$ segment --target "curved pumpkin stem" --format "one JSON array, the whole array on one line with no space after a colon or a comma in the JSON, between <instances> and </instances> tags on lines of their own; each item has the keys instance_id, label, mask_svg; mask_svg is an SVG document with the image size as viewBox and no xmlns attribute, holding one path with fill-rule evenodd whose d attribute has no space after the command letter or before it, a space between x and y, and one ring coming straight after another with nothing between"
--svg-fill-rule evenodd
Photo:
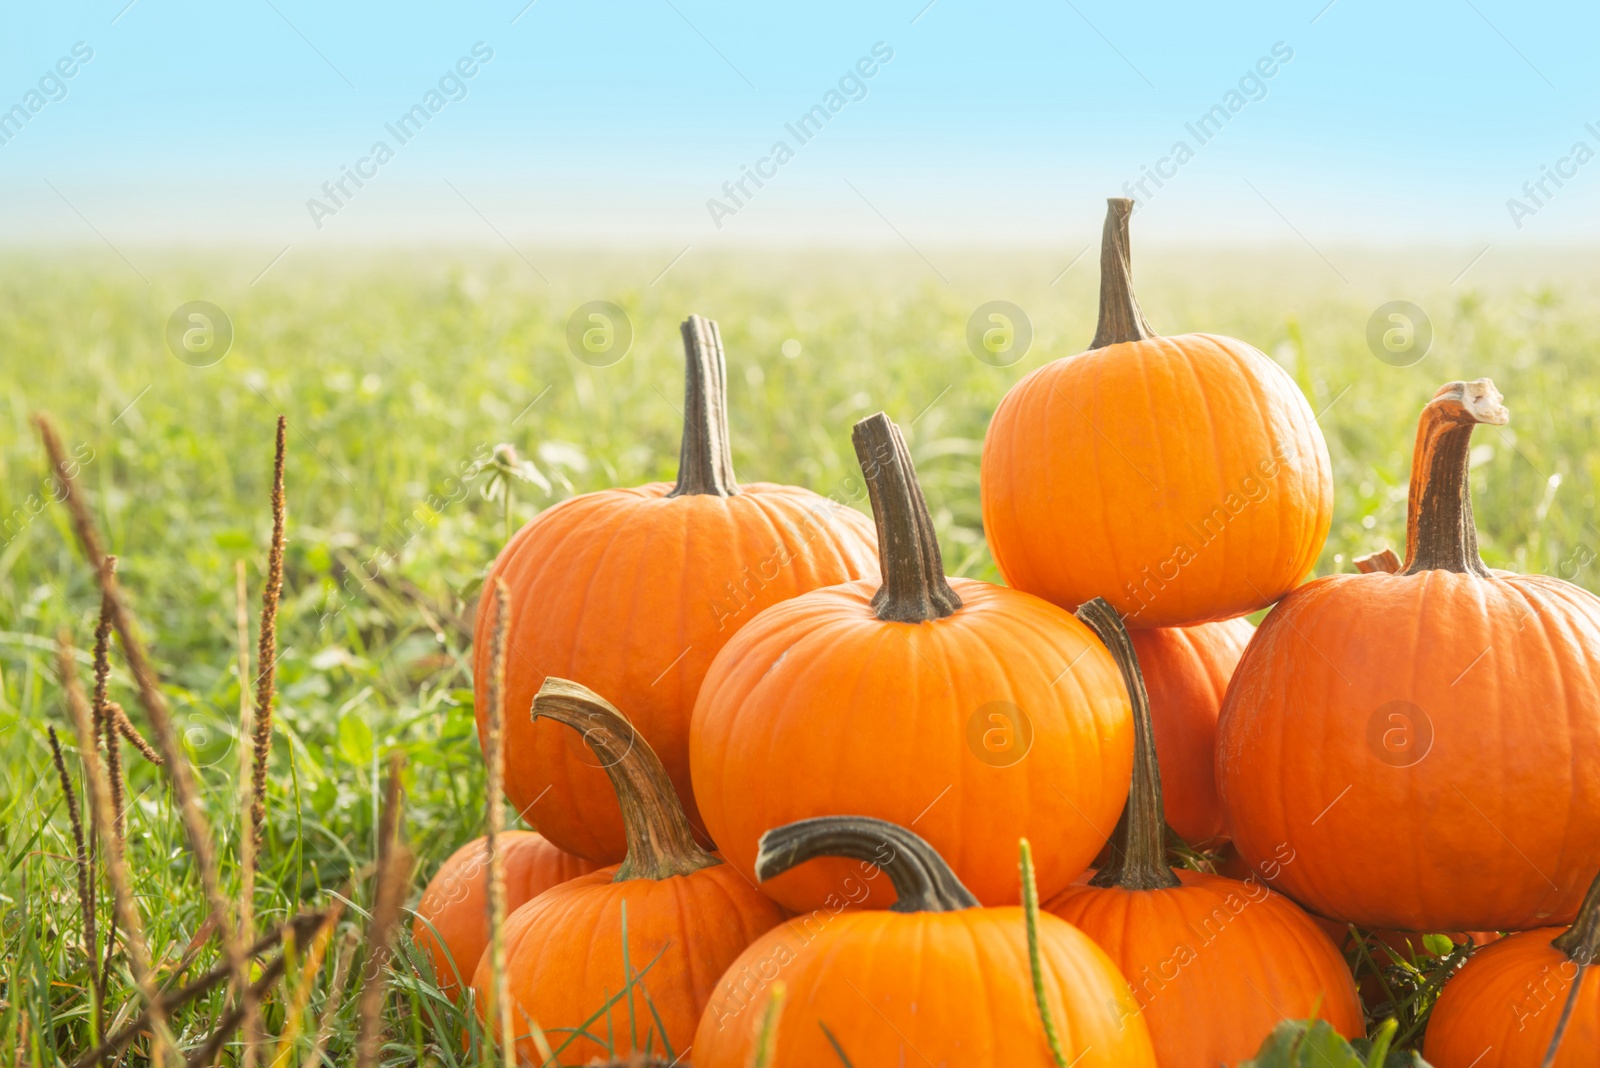
<instances>
[{"instance_id":1,"label":"curved pumpkin stem","mask_svg":"<svg viewBox=\"0 0 1600 1068\"><path fill-rule=\"evenodd\" d=\"M668 497L691 495L733 496L739 492L733 469L727 418L725 357L717 322L692 314L681 326L686 362L684 419L678 479Z\"/></svg>"},{"instance_id":2,"label":"curved pumpkin stem","mask_svg":"<svg viewBox=\"0 0 1600 1068\"><path fill-rule=\"evenodd\" d=\"M688 874L723 862L697 844L673 786L655 752L622 713L598 694L575 682L548 676L533 703L532 718L545 717L578 730L611 779L621 808L628 851L613 881L647 879L658 880Z\"/></svg>"},{"instance_id":3,"label":"curved pumpkin stem","mask_svg":"<svg viewBox=\"0 0 1600 1068\"><path fill-rule=\"evenodd\" d=\"M1089 881L1092 886L1139 890L1167 889L1182 885L1165 860L1165 824L1159 766L1155 745L1149 700L1133 643L1116 609L1098 596L1081 606L1074 614L1100 638L1115 658L1133 708L1135 739L1134 765L1128 800L1113 837L1112 860Z\"/></svg>"},{"instance_id":4,"label":"curved pumpkin stem","mask_svg":"<svg viewBox=\"0 0 1600 1068\"><path fill-rule=\"evenodd\" d=\"M1399 558L1392 549L1385 548L1363 556L1357 557L1353 561L1354 565L1359 573L1365 574L1376 573L1385 573L1392 574L1400 571L1402 564Z\"/></svg>"},{"instance_id":5,"label":"curved pumpkin stem","mask_svg":"<svg viewBox=\"0 0 1600 1068\"><path fill-rule=\"evenodd\" d=\"M1469 475L1470 439L1477 424L1504 425L1510 420L1500 394L1489 378L1467 382L1453 382L1442 386L1424 409L1419 422L1410 483L1407 534L1407 556L1402 574L1413 575L1426 570L1445 570L1488 578L1491 574L1480 558L1471 504Z\"/></svg>"},{"instance_id":6,"label":"curved pumpkin stem","mask_svg":"<svg viewBox=\"0 0 1600 1068\"><path fill-rule=\"evenodd\" d=\"M1132 285L1129 222L1133 202L1126 198L1109 198L1102 238L1099 316L1096 335L1089 346L1091 350L1114 344L1151 339L1158 336L1145 318L1134 294Z\"/></svg>"},{"instance_id":7,"label":"curved pumpkin stem","mask_svg":"<svg viewBox=\"0 0 1600 1068\"><path fill-rule=\"evenodd\" d=\"M1552 941L1552 945L1580 965L1593 964L1600 953L1600 875L1596 875L1580 907L1575 921L1569 929Z\"/></svg>"},{"instance_id":8,"label":"curved pumpkin stem","mask_svg":"<svg viewBox=\"0 0 1600 1068\"><path fill-rule=\"evenodd\" d=\"M942 557L925 499L918 483L911 457L898 427L882 412L857 422L851 436L863 472L877 528L882 584L872 601L878 620L919 623L952 615L962 604L943 573Z\"/></svg>"},{"instance_id":9,"label":"curved pumpkin stem","mask_svg":"<svg viewBox=\"0 0 1600 1068\"><path fill-rule=\"evenodd\" d=\"M825 856L845 857L869 862L887 874L899 897L890 910L904 913L954 911L976 907L980 904L931 845L908 829L884 820L859 816L825 816L798 821L765 832L759 841L755 869L757 879L764 882L806 861Z\"/></svg>"}]
</instances>

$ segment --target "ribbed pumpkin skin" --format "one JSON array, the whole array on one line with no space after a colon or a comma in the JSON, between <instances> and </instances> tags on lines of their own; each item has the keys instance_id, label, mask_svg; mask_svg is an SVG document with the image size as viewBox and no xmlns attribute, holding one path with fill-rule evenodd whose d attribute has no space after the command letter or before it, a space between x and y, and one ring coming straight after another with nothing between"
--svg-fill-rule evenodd
<instances>
[{"instance_id":1,"label":"ribbed pumpkin skin","mask_svg":"<svg viewBox=\"0 0 1600 1068\"><path fill-rule=\"evenodd\" d=\"M686 1050L721 974L751 942L783 921L783 912L724 863L685 876L612 882L617 868L608 867L555 887L524 905L509 917L506 928L507 975L514 1012L522 1012L542 1026L554 1049L623 988L622 903L627 903L628 959L635 974L655 960L643 981L675 1054ZM651 1048L659 1054L665 1047L642 992L636 987L633 1003L640 1052L655 1034ZM611 1009L611 1032L619 1058L634 1051L626 997ZM594 1057L609 1057L603 1046L584 1037L566 1048L561 1057L562 1064L586 1064ZM472 980L478 1007L482 1013L490 982L490 961L485 953ZM541 1059L530 1037L517 1041L517 1055L536 1065ZM589 1033L604 1036L607 1032L603 1015Z\"/></svg>"},{"instance_id":2,"label":"ribbed pumpkin skin","mask_svg":"<svg viewBox=\"0 0 1600 1068\"><path fill-rule=\"evenodd\" d=\"M551 722L530 723L527 710L547 674L580 682L624 710L662 760L692 823L700 826L689 781L687 749L689 720L701 680L720 647L764 607L819 587L877 575L875 532L867 518L804 489L763 483L745 484L736 496L688 495L669 499L669 483L583 494L547 510L521 529L498 557L488 580L503 578L509 586L511 614L506 679L506 795L526 820L560 848L600 863L618 862L625 852L620 813L611 785L578 734ZM478 608L474 661L480 743L486 730L490 600L484 597Z\"/></svg>"},{"instance_id":3,"label":"ribbed pumpkin skin","mask_svg":"<svg viewBox=\"0 0 1600 1068\"><path fill-rule=\"evenodd\" d=\"M1297 589L1266 617L1235 672L1219 723L1218 782L1233 839L1243 859L1258 867L1284 841L1297 853L1274 886L1314 912L1367 927L1419 931L1519 930L1572 921L1594 868L1593 844L1600 839L1600 603L1578 587L1551 578L1494 572L1491 579L1431 569L1409 577L1382 573L1327 576ZM1381 760L1386 726L1405 727L1382 709L1393 701L1410 702L1431 722L1432 746L1420 761L1403 768ZM1357 856L1384 857L1382 865L1351 864Z\"/></svg>"},{"instance_id":4,"label":"ribbed pumpkin skin","mask_svg":"<svg viewBox=\"0 0 1600 1068\"><path fill-rule=\"evenodd\" d=\"M1040 893L1059 891L1091 861L1115 826L1125 800L1132 770L1133 731L1130 705L1110 655L1087 627L1059 608L1017 590L956 578L950 583L965 605L952 616L918 624L879 621L869 605L878 583L861 582L820 590L767 610L731 640L711 667L696 706L690 742L693 780L706 826L731 864L752 878L759 836L770 828L817 815L863 815L911 827L942 855L964 884L987 906L1019 902L1015 849L1018 838L1028 836L1037 850ZM794 912L809 911L858 892L853 862L822 857L763 883L763 889ZM1015 763L999 767L981 760L968 732L990 726L980 709L999 700L1020 708L1032 723L1032 747ZM877 880L865 904L884 907L895 900L885 880Z\"/></svg>"},{"instance_id":5,"label":"ribbed pumpkin skin","mask_svg":"<svg viewBox=\"0 0 1600 1068\"><path fill-rule=\"evenodd\" d=\"M1217 720L1231 675L1255 629L1243 618L1191 626L1133 631L1132 636L1150 699L1156 748L1161 769L1166 821L1186 842L1193 844L1214 841L1224 836L1225 825L1215 780L1215 753Z\"/></svg>"},{"instance_id":6,"label":"ribbed pumpkin skin","mask_svg":"<svg viewBox=\"0 0 1600 1068\"><path fill-rule=\"evenodd\" d=\"M818 1023L826 1025L854 1066L930 1064L982 1068L1051 1065L1052 1059L1034 1002L1022 909L1004 908L909 914L875 911L797 918L758 940L727 970L701 1022L691 1056L697 1068L748 1068L773 979L787 985L771 1068L815 1068L842 1063ZM1048 915L1040 916L1039 937L1046 993L1068 1062L1076 1068L1155 1068L1149 1037L1124 980L1106 955L1078 931Z\"/></svg>"},{"instance_id":7,"label":"ribbed pumpkin skin","mask_svg":"<svg viewBox=\"0 0 1600 1068\"><path fill-rule=\"evenodd\" d=\"M1307 402L1288 375L1260 351L1238 340L1203 333L1115 344L1044 365L1023 378L1003 399L989 427L982 454L981 493L985 533L997 564L1009 584L1071 609L1097 595L1106 598L1122 613L1129 628L1165 627L1232 618L1269 605L1295 586L1312 568L1330 527L1332 502L1331 466L1323 438Z\"/></svg>"},{"instance_id":8,"label":"ribbed pumpkin skin","mask_svg":"<svg viewBox=\"0 0 1600 1068\"><path fill-rule=\"evenodd\" d=\"M470 982L488 940L487 883L488 867L487 838L478 838L461 847L446 860L425 889L412 926L413 940L430 954L439 988L449 993ZM551 887L595 870L595 864L560 850L537 833L517 830L502 832L498 840L504 862L507 911L512 911Z\"/></svg>"},{"instance_id":9,"label":"ribbed pumpkin skin","mask_svg":"<svg viewBox=\"0 0 1600 1068\"><path fill-rule=\"evenodd\" d=\"M1433 1010L1424 1042L1423 1056L1436 1068L1528 1068L1542 1064L1576 973L1576 963L1549 944L1563 929L1550 927L1510 936L1480 950L1447 982ZM1582 989L1554 1065L1558 1068L1591 1068L1600 1062L1600 970L1592 967L1586 970Z\"/></svg>"},{"instance_id":10,"label":"ribbed pumpkin skin","mask_svg":"<svg viewBox=\"0 0 1600 1068\"><path fill-rule=\"evenodd\" d=\"M1305 1019L1315 1012L1348 1038L1364 1034L1364 1019L1354 982L1339 952L1312 919L1291 902L1257 882L1252 884L1190 871L1178 871L1181 888L1134 891L1074 884L1043 907L1094 939L1131 983L1162 1068L1213 1068L1249 1058L1280 1019Z\"/></svg>"}]
</instances>

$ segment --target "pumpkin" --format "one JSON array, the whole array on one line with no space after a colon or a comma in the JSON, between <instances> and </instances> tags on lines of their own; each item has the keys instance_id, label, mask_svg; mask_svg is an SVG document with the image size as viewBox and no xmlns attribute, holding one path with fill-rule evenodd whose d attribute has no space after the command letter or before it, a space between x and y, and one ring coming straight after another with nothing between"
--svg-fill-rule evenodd
<instances>
[{"instance_id":1,"label":"pumpkin","mask_svg":"<svg viewBox=\"0 0 1600 1068\"><path fill-rule=\"evenodd\" d=\"M572 679L605 694L624 708L663 761L693 824L700 824L690 787L687 752L689 720L702 678L718 649L761 609L800 593L874 574L874 542L870 524L855 510L798 487L761 483L737 485L733 474L724 399L724 354L716 323L693 315L682 327L687 359L685 416L678 481L594 492L569 499L541 513L516 534L494 563L485 590L505 579L512 609L506 682L506 795L525 820L558 847L603 864L620 861L626 846L621 818L602 769L595 767L577 736L551 723L532 723L523 713L548 674ZM480 743L487 729L489 601L478 604L474 669Z\"/></svg>"},{"instance_id":2,"label":"pumpkin","mask_svg":"<svg viewBox=\"0 0 1600 1068\"><path fill-rule=\"evenodd\" d=\"M1225 834L1222 810L1215 783L1216 720L1231 676L1255 628L1242 618L1188 626L1133 631L1132 640L1149 696L1156 751L1160 762L1166 818L1171 828L1190 845L1218 842Z\"/></svg>"},{"instance_id":3,"label":"pumpkin","mask_svg":"<svg viewBox=\"0 0 1600 1068\"><path fill-rule=\"evenodd\" d=\"M1166 865L1162 778L1151 724L1152 713L1131 639L1109 603L1096 598L1078 611L1117 657L1132 699L1137 742L1131 791L1114 840L1113 859L1084 884L1074 884L1044 906L1094 940L1129 979L1162 1068L1210 1068L1247 1059L1278 1021L1319 1015L1347 1038L1364 1034L1364 1016L1355 985L1339 951L1310 916L1255 877L1242 881L1191 871L1175 872Z\"/></svg>"},{"instance_id":4,"label":"pumpkin","mask_svg":"<svg viewBox=\"0 0 1600 1068\"><path fill-rule=\"evenodd\" d=\"M1070 609L1097 595L1107 598L1134 628L1174 626L1236 617L1267 606L1296 586L1314 565L1329 529L1332 504L1331 465L1316 418L1292 379L1267 356L1241 340L1206 334L1158 337L1147 324L1132 291L1128 239L1129 199L1111 199L1102 238L1099 325L1089 351L1044 365L1024 377L1003 398L987 431L981 459L981 499L985 532L996 563L1008 583Z\"/></svg>"},{"instance_id":5,"label":"pumpkin","mask_svg":"<svg viewBox=\"0 0 1600 1068\"><path fill-rule=\"evenodd\" d=\"M1539 1064L1548 1068L1591 1068L1600 1062L1600 974L1592 967L1600 948L1600 879L1598 875L1582 904L1577 921L1568 929L1546 928L1511 935L1475 953L1447 982L1433 1010L1424 1042L1423 1054L1435 1068L1522 1068Z\"/></svg>"},{"instance_id":6,"label":"pumpkin","mask_svg":"<svg viewBox=\"0 0 1600 1068\"><path fill-rule=\"evenodd\" d=\"M413 940L429 954L438 987L450 995L469 982L488 941L488 869L487 838L480 837L462 846L447 859L429 883L416 910L412 926ZM503 859L507 910L512 910L551 887L596 869L593 863L561 851L535 832L515 830L501 832L498 838Z\"/></svg>"},{"instance_id":7,"label":"pumpkin","mask_svg":"<svg viewBox=\"0 0 1600 1068\"><path fill-rule=\"evenodd\" d=\"M775 1013L775 1047L767 1068L817 1068L822 1065L932 1064L987 1068L1050 1064L1052 1055L1032 986L1026 915L1021 907L984 908L929 843L909 830L877 819L837 816L808 819L764 834L756 874L764 881L815 857L846 858L862 881L890 883L896 900L887 910L820 909L794 919L755 941L725 973L696 1033L692 1059L698 1068L746 1068L750 1063L776 983L786 991ZM1123 978L1103 952L1081 933L1049 914L1039 915L1036 933L1044 998L1066 1062L1078 1068L1145 1068L1156 1064L1146 1029Z\"/></svg>"},{"instance_id":8,"label":"pumpkin","mask_svg":"<svg viewBox=\"0 0 1600 1068\"><path fill-rule=\"evenodd\" d=\"M814 816L860 814L912 827L941 853L982 902L994 906L1018 901L1012 849L1025 836L1039 846L1041 891L1053 894L1085 868L1113 829L1131 774L1133 738L1128 702L1110 655L1088 629L1063 610L1029 594L977 581L946 578L928 510L900 431L881 412L856 424L853 437L876 520L883 578L815 591L768 609L734 636L710 668L695 710L690 739L693 783L707 827L733 866L753 878L760 834L773 827ZM774 880L765 890L789 909L808 912L840 893L849 865L827 857ZM891 900L880 882L865 903L880 907Z\"/></svg>"},{"instance_id":9,"label":"pumpkin","mask_svg":"<svg viewBox=\"0 0 1600 1068\"><path fill-rule=\"evenodd\" d=\"M1590 843L1600 840L1600 599L1574 585L1549 577L1489 570L1479 557L1467 478L1471 435L1477 424L1503 425L1509 417L1492 382L1481 379L1442 386L1422 412L1411 474L1405 560L1399 571L1326 575L1290 593L1263 621L1234 674L1219 722L1218 780L1230 831L1242 857L1254 867L1287 842L1298 857L1282 873L1280 889L1314 912L1364 927L1416 931L1518 930L1571 922L1594 864ZM1353 857L1383 857L1383 864L1351 863Z\"/></svg>"},{"instance_id":10,"label":"pumpkin","mask_svg":"<svg viewBox=\"0 0 1600 1068\"><path fill-rule=\"evenodd\" d=\"M578 683L548 678L533 703L533 717L549 719L580 734L612 783L622 811L628 847L625 861L554 886L513 912L505 928L506 974L518 1055L540 1065L533 1024L541 1029L562 1063L587 1063L595 1055L686 1050L718 977L751 941L783 920L781 910L735 870L697 844L661 762L643 736L613 705ZM472 981L481 1015L493 980L491 954L483 954ZM601 1044L610 1034L614 1049Z\"/></svg>"}]
</instances>

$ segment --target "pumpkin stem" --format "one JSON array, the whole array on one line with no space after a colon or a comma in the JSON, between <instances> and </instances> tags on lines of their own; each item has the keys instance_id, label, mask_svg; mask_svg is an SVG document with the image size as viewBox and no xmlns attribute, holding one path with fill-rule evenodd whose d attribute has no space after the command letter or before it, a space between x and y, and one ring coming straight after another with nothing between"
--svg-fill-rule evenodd
<instances>
[{"instance_id":1,"label":"pumpkin stem","mask_svg":"<svg viewBox=\"0 0 1600 1068\"><path fill-rule=\"evenodd\" d=\"M825 856L847 857L871 863L887 874L899 897L890 910L904 913L956 911L976 907L980 904L929 843L908 829L883 820L861 816L826 816L802 820L767 831L760 838L754 871L759 881L766 881L810 859Z\"/></svg>"},{"instance_id":2,"label":"pumpkin stem","mask_svg":"<svg viewBox=\"0 0 1600 1068\"><path fill-rule=\"evenodd\" d=\"M1400 571L1402 565L1399 558L1392 549L1385 548L1363 556L1357 557L1353 560L1354 565L1359 573L1366 574L1381 572L1391 574Z\"/></svg>"},{"instance_id":3,"label":"pumpkin stem","mask_svg":"<svg viewBox=\"0 0 1600 1068\"><path fill-rule=\"evenodd\" d=\"M727 418L725 357L717 322L692 314L681 325L686 363L684 419L678 479L668 497L695 495L733 496L739 492L733 469Z\"/></svg>"},{"instance_id":4,"label":"pumpkin stem","mask_svg":"<svg viewBox=\"0 0 1600 1068\"><path fill-rule=\"evenodd\" d=\"M1096 335L1088 348L1098 349L1109 345L1150 339L1158 336L1145 318L1134 294L1132 285L1129 222L1133 201L1126 198L1109 198L1102 236L1099 316Z\"/></svg>"},{"instance_id":5,"label":"pumpkin stem","mask_svg":"<svg viewBox=\"0 0 1600 1068\"><path fill-rule=\"evenodd\" d=\"M1401 574L1412 575L1428 570L1444 570L1488 578L1490 573L1480 557L1471 503L1469 473L1471 435L1476 424L1505 425L1510 418L1491 379L1481 378L1471 382L1451 382L1441 387L1424 409L1419 422L1410 483L1407 534L1407 557Z\"/></svg>"},{"instance_id":6,"label":"pumpkin stem","mask_svg":"<svg viewBox=\"0 0 1600 1068\"><path fill-rule=\"evenodd\" d=\"M1121 673L1133 711L1135 739L1134 764L1129 796L1112 840L1112 859L1090 880L1090 886L1140 890L1168 889L1182 885L1165 860L1165 825L1159 765L1155 745L1149 698L1131 638L1115 608L1098 596L1079 607L1074 615L1094 632L1112 654Z\"/></svg>"},{"instance_id":7,"label":"pumpkin stem","mask_svg":"<svg viewBox=\"0 0 1600 1068\"><path fill-rule=\"evenodd\" d=\"M620 882L636 879L663 880L723 863L698 845L667 773L648 743L620 711L595 692L575 682L547 676L532 705L532 719L548 718L577 730L600 761L614 787L621 808L628 851L613 881Z\"/></svg>"},{"instance_id":8,"label":"pumpkin stem","mask_svg":"<svg viewBox=\"0 0 1600 1068\"><path fill-rule=\"evenodd\" d=\"M1580 965L1594 964L1600 952L1600 875L1596 875L1579 909L1575 921L1567 931L1553 940L1552 945Z\"/></svg>"},{"instance_id":9,"label":"pumpkin stem","mask_svg":"<svg viewBox=\"0 0 1600 1068\"><path fill-rule=\"evenodd\" d=\"M878 620L919 623L952 615L963 604L943 574L942 557L929 512L901 431L882 411L857 423L851 436L863 472L877 529L882 584L871 602Z\"/></svg>"}]
</instances>

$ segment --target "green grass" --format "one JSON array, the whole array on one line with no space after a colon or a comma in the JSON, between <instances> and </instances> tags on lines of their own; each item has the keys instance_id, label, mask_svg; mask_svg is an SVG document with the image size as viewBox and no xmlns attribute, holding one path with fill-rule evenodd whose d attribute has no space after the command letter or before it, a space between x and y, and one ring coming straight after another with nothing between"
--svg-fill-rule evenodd
<instances>
[{"instance_id":1,"label":"green grass","mask_svg":"<svg viewBox=\"0 0 1600 1068\"><path fill-rule=\"evenodd\" d=\"M735 461L741 478L795 482L848 497L855 472L849 426L881 408L906 428L952 573L995 578L978 519L977 458L988 415L1010 384L1039 363L1079 351L1093 332L1093 254L1051 285L1077 247L1061 255L929 253L949 284L911 254L690 255L652 284L672 255L534 257L548 284L519 259L467 253L316 260L297 252L250 284L270 256L138 257L150 286L102 251L0 261L0 995L0 1064L60 1065L88 1044L88 1013L68 826L47 752L46 727L67 724L52 666L53 636L64 627L87 649L98 599L59 505L34 506L48 466L27 418L38 408L53 412L113 552L196 766L232 888L238 690L233 569L245 560L255 601L265 565L273 420L289 417L289 545L280 629L280 708L269 795L270 824L255 910L264 924L340 890L374 858L381 755L406 753L406 833L421 862L413 891L453 847L481 832L483 773L472 723L468 621L479 579L504 536L501 510L460 477L497 442L513 442L554 484L551 495L521 484L517 520L570 493L673 476L683 374L677 323L692 310L720 320L728 354ZM1578 255L1487 259L1451 286L1471 254L1333 255L1348 283L1303 248L1267 254L1135 251L1141 299L1157 330L1222 332L1249 340L1288 366L1322 416L1336 474L1336 518L1319 570L1349 570L1351 555L1402 542L1406 478L1417 411L1441 381L1490 375L1506 395L1511 427L1479 430L1475 494L1484 555L1491 565L1558 574L1594 588L1600 535L1594 520L1600 380L1600 275ZM204 918L197 881L162 777L133 761L130 865L167 981ZM393 1061L460 1062L460 1020L414 976L398 984L388 1028ZM213 367L191 368L165 351L162 326L176 305L200 297L223 306L237 329L232 353ZM1431 355L1410 369L1383 365L1365 348L1366 319L1382 301L1400 298L1427 308L1438 334ZM628 310L636 337L625 360L594 369L565 351L566 316L589 299L611 299ZM1036 334L1031 352L1011 368L984 365L964 345L968 315L992 298L1026 307ZM179 1017L180 1038L196 1045L225 1000L219 991ZM342 1064L353 1039L356 997L346 996L330 1050ZM142 722L120 660L112 692ZM214 943L197 952L189 976L215 964ZM354 905L370 907L371 888L355 877ZM112 1009L129 1002L126 984L113 981Z\"/></svg>"}]
</instances>

